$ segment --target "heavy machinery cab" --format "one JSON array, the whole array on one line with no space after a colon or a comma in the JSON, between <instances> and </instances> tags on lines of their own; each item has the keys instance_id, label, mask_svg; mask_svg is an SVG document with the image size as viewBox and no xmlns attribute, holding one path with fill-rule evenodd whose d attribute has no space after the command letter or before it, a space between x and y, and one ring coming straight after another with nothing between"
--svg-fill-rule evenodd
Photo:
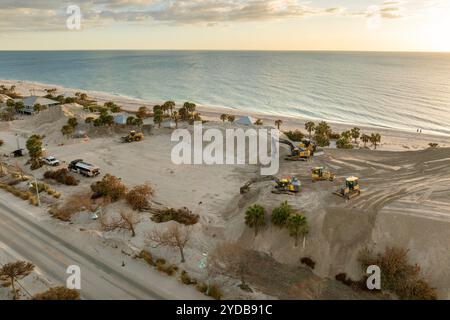
<instances>
[{"instance_id":1,"label":"heavy machinery cab","mask_svg":"<svg viewBox=\"0 0 450 320\"><path fill-rule=\"evenodd\" d=\"M359 179L356 177L350 177L346 179L346 186L351 190L355 190L359 189Z\"/></svg>"},{"instance_id":2,"label":"heavy machinery cab","mask_svg":"<svg viewBox=\"0 0 450 320\"><path fill-rule=\"evenodd\" d=\"M314 175L318 175L316 176L321 177L323 176L324 168L322 167L317 167L312 169L312 174Z\"/></svg>"}]
</instances>

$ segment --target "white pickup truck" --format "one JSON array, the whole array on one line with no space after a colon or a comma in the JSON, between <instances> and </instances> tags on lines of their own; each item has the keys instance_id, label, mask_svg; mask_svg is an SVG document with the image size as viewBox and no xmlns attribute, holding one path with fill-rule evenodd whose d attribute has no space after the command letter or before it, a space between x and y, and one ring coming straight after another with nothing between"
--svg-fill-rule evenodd
<instances>
[{"instance_id":1,"label":"white pickup truck","mask_svg":"<svg viewBox=\"0 0 450 320\"><path fill-rule=\"evenodd\" d=\"M50 156L42 158L42 161L46 164L50 166L58 166L60 165L60 161L56 159L56 158L52 156Z\"/></svg>"}]
</instances>

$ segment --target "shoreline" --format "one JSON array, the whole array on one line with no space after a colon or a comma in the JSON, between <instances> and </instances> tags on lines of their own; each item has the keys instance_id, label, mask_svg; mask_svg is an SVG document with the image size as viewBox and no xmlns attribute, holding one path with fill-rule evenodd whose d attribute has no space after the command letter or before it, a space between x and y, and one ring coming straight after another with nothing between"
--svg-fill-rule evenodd
<instances>
[{"instance_id":1,"label":"shoreline","mask_svg":"<svg viewBox=\"0 0 450 320\"><path fill-rule=\"evenodd\" d=\"M343 123L324 120L329 124L332 130L339 133L357 126L361 129L361 133L380 133L382 136L382 150L399 151L403 151L423 149L428 147L428 143L438 143L440 147L450 147L450 143L449 136L444 134L424 132L418 133L413 130L408 130L378 126L361 125L349 123ZM77 88L70 88L55 84L48 84L39 82L19 80L12 80L0 79L0 84L4 84L8 86L15 85L18 93L25 96L29 96L32 90L35 95L46 95L45 89L52 88L56 88L59 94L66 93L73 94L76 92L84 92L91 98L101 104L108 101L113 101L121 106L124 111L135 111L141 106L145 105L151 107L164 101L151 101L127 96L115 93L102 92L90 90L85 90ZM224 113L232 114L236 116L249 116L254 118L263 120L264 125L269 125L274 126L274 122L279 119L283 121L281 130L284 131L298 129L307 135L304 125L306 121L320 122L320 119L313 119L297 116L276 115L260 112L251 112L230 107L222 107L202 105L197 105L197 110L205 120L220 122L219 116ZM178 107L180 107L180 102L176 102Z\"/></svg>"}]
</instances>

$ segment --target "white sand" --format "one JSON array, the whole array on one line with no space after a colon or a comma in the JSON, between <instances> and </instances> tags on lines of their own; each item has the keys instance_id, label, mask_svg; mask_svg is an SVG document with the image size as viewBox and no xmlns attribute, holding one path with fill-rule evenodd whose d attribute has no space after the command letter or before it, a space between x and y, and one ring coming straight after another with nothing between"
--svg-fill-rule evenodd
<instances>
[{"instance_id":1,"label":"white sand","mask_svg":"<svg viewBox=\"0 0 450 320\"><path fill-rule=\"evenodd\" d=\"M363 129L368 132L379 132L382 136L382 145L378 151L360 149L354 150L326 149L325 155L316 157L309 163L281 162L280 176L297 175L303 183L303 190L299 196L278 196L271 193L272 183L267 181L255 184L246 196L239 195L239 188L245 181L256 176L259 171L256 166L241 166L173 165L170 158L171 145L169 129L156 129L141 142L132 144L119 143L119 133L86 140L69 140L61 136L60 129L67 119L65 113L78 111L66 106L7 124L0 122L0 137L6 144L0 148L0 153L8 153L16 147L17 139L23 148L27 136L33 133L45 134L47 151L65 162L80 158L99 166L103 174L110 173L122 178L129 187L149 181L156 191L153 201L176 208L185 206L201 216L200 223L194 226L193 238L186 250L187 262L181 267L198 277L202 277L198 264L203 252L213 252L216 243L241 239L252 249L266 253L281 263L298 266L300 257L310 256L318 263L314 273L320 277L333 279L336 273L346 272L356 279L360 274L356 260L358 251L367 245L381 251L387 246L400 246L410 249L411 260L421 266L426 277L438 291L441 298L450 298L450 253L447 249L450 238L450 209L448 198L450 190L450 174L448 170L449 149L427 150L428 142L436 142L442 147L450 145L446 137L383 129ZM269 226L256 237L244 224L244 211L250 204L259 203L265 206L269 216L272 209L285 200L305 213L311 225L305 248L296 247L286 231ZM127 232L114 232L102 235L116 241L122 241L136 248L145 248L145 234L155 228L165 228L166 224L155 224L146 214L137 229L137 236L131 240ZM331 193L350 175L359 175L364 192L360 197L347 203ZM310 183L310 167L322 164L336 172L337 180L332 183ZM90 97L100 102L112 100L128 109L136 110L141 105L151 106L151 103L98 93L88 92ZM217 121L223 110L200 107L201 114L212 121L206 125L223 129L234 125ZM227 285L227 298L268 298L272 292L257 292L253 295L245 294L234 286ZM63 195L61 202L71 193L89 189L89 185L96 180L81 178L82 183L77 187L55 186ZM81 226L89 230L98 230L100 226L81 213L74 220L74 230ZM152 252L175 263L179 262L178 252L149 248ZM283 118L283 128L303 128L305 119ZM25 92L32 86L38 95L49 86L16 83L19 92ZM261 116L267 124L272 124L275 117ZM340 131L349 126L332 124L333 129ZM109 210L116 211L126 205L119 203ZM34 173L40 176L46 169L40 169ZM13 165L15 159L3 159ZM57 88L62 92L71 92L65 88ZM230 110L226 112L238 115L238 111ZM27 158L18 160L23 166ZM186 124L181 124L186 128L193 129ZM9 85L14 82L0 81Z\"/></svg>"}]
</instances>

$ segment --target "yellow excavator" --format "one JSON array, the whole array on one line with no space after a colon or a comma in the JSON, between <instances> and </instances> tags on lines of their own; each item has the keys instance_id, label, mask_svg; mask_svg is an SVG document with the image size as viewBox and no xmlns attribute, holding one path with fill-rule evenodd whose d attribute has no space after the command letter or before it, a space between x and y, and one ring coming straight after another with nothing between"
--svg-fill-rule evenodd
<instances>
[{"instance_id":1,"label":"yellow excavator","mask_svg":"<svg viewBox=\"0 0 450 320\"><path fill-rule=\"evenodd\" d=\"M311 156L313 156L317 149L317 146L309 139L304 139L299 143L298 147L307 150L309 150L311 154Z\"/></svg>"},{"instance_id":2,"label":"yellow excavator","mask_svg":"<svg viewBox=\"0 0 450 320\"><path fill-rule=\"evenodd\" d=\"M311 177L313 182L320 181L333 181L335 177L335 175L329 171L326 171L324 167L316 167L311 170Z\"/></svg>"},{"instance_id":3,"label":"yellow excavator","mask_svg":"<svg viewBox=\"0 0 450 320\"><path fill-rule=\"evenodd\" d=\"M361 191L359 183L359 178L357 177L348 177L346 180L345 186L342 187L338 190L333 193L348 200L360 195Z\"/></svg>"},{"instance_id":4,"label":"yellow excavator","mask_svg":"<svg viewBox=\"0 0 450 320\"><path fill-rule=\"evenodd\" d=\"M291 141L283 139L279 139L279 143L285 144L289 146L291 151L291 155L287 156L284 160L293 161L306 161L310 159L312 155L311 151L310 150L295 146Z\"/></svg>"},{"instance_id":5,"label":"yellow excavator","mask_svg":"<svg viewBox=\"0 0 450 320\"><path fill-rule=\"evenodd\" d=\"M122 141L128 143L134 142L141 141L144 139L144 134L140 132L139 133L134 130L131 130L128 135L123 137L122 136Z\"/></svg>"},{"instance_id":6,"label":"yellow excavator","mask_svg":"<svg viewBox=\"0 0 450 320\"><path fill-rule=\"evenodd\" d=\"M277 194L286 194L291 195L299 193L301 190L301 182L295 177L287 177L289 178L275 179L276 185L274 186L274 190L272 190L272 193Z\"/></svg>"}]
</instances>

